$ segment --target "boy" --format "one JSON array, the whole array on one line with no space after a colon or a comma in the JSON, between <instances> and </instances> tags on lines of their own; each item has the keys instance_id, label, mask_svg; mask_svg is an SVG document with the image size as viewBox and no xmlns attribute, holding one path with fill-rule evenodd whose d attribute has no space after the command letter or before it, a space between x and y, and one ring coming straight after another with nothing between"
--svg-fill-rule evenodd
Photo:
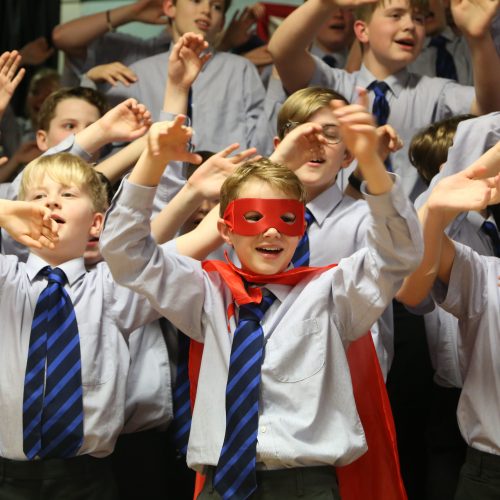
<instances>
[{"instance_id":1,"label":"boy","mask_svg":"<svg viewBox=\"0 0 500 500\"><path fill-rule=\"evenodd\" d=\"M194 138L195 149L218 151L222 149L228 144L238 142L243 149L255 146L261 152L269 152L271 147L266 118L262 116L265 94L264 88L254 65L245 58L225 52L214 52L210 49L212 56L192 86L192 97L188 114L191 119L191 124L196 131ZM189 32L201 35L211 47L224 25L224 14L230 6L230 0L203 0L199 2L188 0L163 0L163 10L171 21L173 43L178 42L181 37ZM138 81L128 87L121 85L111 88L107 94L112 102L118 102L127 97L135 97L149 108L156 119L171 119L160 115L167 82L167 75L169 64L169 52L165 52L132 64L131 68L138 77Z\"/></svg>"},{"instance_id":2,"label":"boy","mask_svg":"<svg viewBox=\"0 0 500 500\"><path fill-rule=\"evenodd\" d=\"M377 98L373 100L374 110L380 124L387 122L395 128L407 145L416 131L432 122L457 114L482 114L500 109L500 94L497 83L500 79L500 58L496 51L488 26L496 13L497 3L484 0L477 2L452 2L452 11L457 26L462 32L470 47L474 68L475 87L464 87L450 80L424 77L409 73L405 68L420 54L425 34L424 22L426 2L399 0L371 2L358 10L354 27L356 35L363 48L363 64L360 71L350 74L344 71L329 67L309 54L307 49L318 27L335 7L345 3L326 0L308 0L285 19L275 32L269 44L269 49L286 90L291 92L308 85L319 85L333 88L351 100L357 86L370 89L370 95ZM416 171L409 165L406 147L391 156L392 167L402 178L407 193L413 200L425 188Z\"/></svg>"},{"instance_id":3,"label":"boy","mask_svg":"<svg viewBox=\"0 0 500 500\"><path fill-rule=\"evenodd\" d=\"M85 270L83 256L89 238L98 234L102 222L106 199L105 189L94 169L77 157L62 152L58 155L39 157L24 170L19 197L47 210L51 220L57 222L58 236L55 246L34 248L25 265L13 256L0 255L1 315L5 323L0 341L0 408L2 425L0 434L3 480L0 484L0 496L49 499L94 498L117 498L107 457L112 452L117 437L123 426L126 383L130 360L125 338L135 329L158 318L141 298L116 285L104 264L99 264L89 271ZM68 310L62 319L57 313L43 330L43 306L39 299L57 292L52 289L44 291L47 284L47 269L50 283L53 278L63 285L53 285L62 296ZM59 341L71 347L71 362L57 351L58 341L53 331L64 320L71 325L60 329ZM44 338L36 336L44 331L49 337L45 358L43 354ZM54 360L58 355L64 361L58 365ZM58 390L51 390L60 378ZM68 400L61 399L68 392ZM36 395L45 394L43 400Z\"/></svg>"},{"instance_id":4,"label":"boy","mask_svg":"<svg viewBox=\"0 0 500 500\"><path fill-rule=\"evenodd\" d=\"M433 286L433 299L444 309L458 318L458 353L463 386L457 410L457 417L461 433L468 446L466 460L461 472L455 496L455 500L499 498L500 490L498 479L500 470L500 442L498 432L499 425L497 408L499 396L497 388L498 370L498 344L496 340L500 327L498 311L500 296L499 278L500 268L498 257L482 256L470 248L448 238L444 231L448 224L462 211L486 209L487 205L500 202L500 181L498 162L492 168L472 166L458 173L442 179L434 187L426 203L419 212L424 228L425 249L424 258L417 271L408 277L398 295L401 300L413 307L424 299ZM488 164L481 160L481 165Z\"/></svg>"},{"instance_id":5,"label":"boy","mask_svg":"<svg viewBox=\"0 0 500 500\"><path fill-rule=\"evenodd\" d=\"M294 286L277 283L290 261L304 229L303 206L306 194L296 176L286 168L265 160L243 166L224 183L221 193L221 216L217 225L223 239L234 247L243 269L227 266L235 285L230 287L220 274L203 270L201 263L178 256L168 246L158 247L150 237L149 221L154 190L168 161L185 152L178 141L188 141L179 118L160 137L161 148L145 151L109 212L101 240L103 254L119 281L145 294L154 306L188 336L205 343L188 451L188 466L214 477L206 483L207 493L214 486L223 498L246 498L257 488L271 486L273 498L296 495L295 480L302 481L304 499L319 491L331 494L336 488L331 466L351 463L365 451L364 436L357 417L344 350L349 343L364 334L389 303L401 279L420 259L420 237L412 208L385 170L376 154L377 142L371 116L355 106L336 110L344 142L363 166L375 222L370 238L375 247L361 250L332 269L300 281ZM243 420L246 436L231 437L231 416L225 429L226 389L232 346L238 345L234 314L245 315L251 301L272 306L268 314L261 312L266 340L261 387L256 389L263 399L262 406L249 410L248 417ZM239 473L239 465L224 467L232 444L239 443L249 466L231 489L228 476ZM266 284L272 295L252 287L245 291L241 276ZM237 387L237 392L254 390L251 384L245 388ZM395 240L386 233L387 225L392 227ZM304 391L308 393L308 404L303 403ZM111 229L120 226L120 235ZM262 346L256 348L256 357L262 350Z\"/></svg>"}]
</instances>

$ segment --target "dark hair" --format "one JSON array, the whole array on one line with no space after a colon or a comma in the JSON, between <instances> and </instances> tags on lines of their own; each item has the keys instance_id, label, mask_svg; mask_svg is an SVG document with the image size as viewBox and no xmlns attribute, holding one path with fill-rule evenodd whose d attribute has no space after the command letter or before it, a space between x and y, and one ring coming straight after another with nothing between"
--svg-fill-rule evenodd
<instances>
[{"instance_id":1,"label":"dark hair","mask_svg":"<svg viewBox=\"0 0 500 500\"><path fill-rule=\"evenodd\" d=\"M417 170L424 181L428 185L433 177L438 173L442 164L445 163L448 155L448 149L453 145L453 141L459 122L476 117L470 114L464 114L436 122L423 129L414 136L411 141L408 152L409 159L412 164Z\"/></svg>"},{"instance_id":2,"label":"dark hair","mask_svg":"<svg viewBox=\"0 0 500 500\"><path fill-rule=\"evenodd\" d=\"M54 117L56 108L59 103L67 99L74 98L83 100L98 109L100 116L102 116L108 111L109 106L104 95L96 90L85 87L64 87L50 94L44 102L40 109L38 117L39 129L46 131L49 131L50 123Z\"/></svg>"}]
</instances>

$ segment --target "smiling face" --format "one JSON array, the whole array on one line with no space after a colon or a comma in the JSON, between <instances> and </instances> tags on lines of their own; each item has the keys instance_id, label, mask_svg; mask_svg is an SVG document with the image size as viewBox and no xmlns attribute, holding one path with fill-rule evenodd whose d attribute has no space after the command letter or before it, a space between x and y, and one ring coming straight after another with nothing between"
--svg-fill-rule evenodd
<instances>
[{"instance_id":1,"label":"smiling face","mask_svg":"<svg viewBox=\"0 0 500 500\"><path fill-rule=\"evenodd\" d=\"M49 208L52 212L51 217L59 224L59 241L53 250L43 248L32 251L52 265L58 265L63 262L83 256L90 238L98 236L104 215L95 212L91 199L85 190L75 185L64 185L45 174L26 190L24 197L25 201L31 201Z\"/></svg>"},{"instance_id":2,"label":"smiling face","mask_svg":"<svg viewBox=\"0 0 500 500\"><path fill-rule=\"evenodd\" d=\"M410 5L407 0L392 0L378 5L374 10L369 22L357 20L354 26L356 35L363 45L363 62L367 67L378 79L382 79L401 70L414 60L421 52L425 36L425 13L417 13Z\"/></svg>"},{"instance_id":3,"label":"smiling face","mask_svg":"<svg viewBox=\"0 0 500 500\"><path fill-rule=\"evenodd\" d=\"M58 144L64 139L71 134L76 134L96 121L100 118L100 111L94 106L85 100L73 97L62 100L57 105L55 109L54 116L51 120L47 131L41 129L37 131L37 144L40 150L45 151Z\"/></svg>"},{"instance_id":4,"label":"smiling face","mask_svg":"<svg viewBox=\"0 0 500 500\"><path fill-rule=\"evenodd\" d=\"M286 269L290 262L300 239L300 236L287 236L274 227L269 227L259 234L246 236L236 233L229 228L224 219L220 218L218 224L219 232L225 241L233 247L241 263L243 270L266 275L276 274ZM255 178L248 178L238 191L238 198L285 200L290 199L290 195L281 191L262 180ZM250 224L257 222L263 217L259 210L248 209L244 216L246 221ZM280 217L285 224L292 224L295 220L295 214L286 210Z\"/></svg>"},{"instance_id":5,"label":"smiling face","mask_svg":"<svg viewBox=\"0 0 500 500\"><path fill-rule=\"evenodd\" d=\"M224 25L224 14L225 0L164 0L164 13L171 19L172 35L175 42L183 35L189 32L203 35L206 41L211 45L214 41L216 36L222 29Z\"/></svg>"},{"instance_id":6,"label":"smiling face","mask_svg":"<svg viewBox=\"0 0 500 500\"><path fill-rule=\"evenodd\" d=\"M315 42L320 48L326 52L339 52L349 47L354 38L353 23L354 21L352 11L345 9L336 8L335 11L329 19L321 26L316 35Z\"/></svg>"}]
</instances>

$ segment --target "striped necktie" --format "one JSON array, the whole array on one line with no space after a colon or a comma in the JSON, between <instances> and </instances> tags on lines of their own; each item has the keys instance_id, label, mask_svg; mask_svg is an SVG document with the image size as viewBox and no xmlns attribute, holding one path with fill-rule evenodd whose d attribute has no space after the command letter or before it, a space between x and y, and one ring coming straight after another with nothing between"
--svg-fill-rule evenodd
<instances>
[{"instance_id":1,"label":"striped necktie","mask_svg":"<svg viewBox=\"0 0 500 500\"><path fill-rule=\"evenodd\" d=\"M214 487L224 500L245 500L257 489L256 474L256 451L259 413L259 393L264 337L260 323L266 311L275 299L273 294L264 295L260 304L252 303L240 306L238 326L235 330L231 350L228 379L226 389L226 429L224 441L214 478Z\"/></svg>"},{"instance_id":2,"label":"striped necktie","mask_svg":"<svg viewBox=\"0 0 500 500\"><path fill-rule=\"evenodd\" d=\"M64 287L67 277L61 269L46 267L41 271L43 275L48 276L48 284L38 298L32 323L24 386L23 407L23 449L28 459L33 460L37 455L41 458L66 458L76 455L83 441L83 413L80 342L77 323L72 302Z\"/></svg>"},{"instance_id":3,"label":"striped necktie","mask_svg":"<svg viewBox=\"0 0 500 500\"><path fill-rule=\"evenodd\" d=\"M436 48L436 76L455 80L458 80L456 67L452 56L446 47L448 41L443 35L438 35L431 38L429 45Z\"/></svg>"},{"instance_id":4,"label":"striped necktie","mask_svg":"<svg viewBox=\"0 0 500 500\"><path fill-rule=\"evenodd\" d=\"M305 218L307 226L306 230L303 235L298 244L294 254L291 261L295 268L302 266L309 266L310 254L308 232L310 225L314 219L314 217L310 210L306 206L305 214Z\"/></svg>"},{"instance_id":5,"label":"striped necktie","mask_svg":"<svg viewBox=\"0 0 500 500\"><path fill-rule=\"evenodd\" d=\"M500 238L499 233L494 223L490 221L486 220L482 223L481 229L490 239L493 247L494 253L496 257L500 257Z\"/></svg>"},{"instance_id":6,"label":"striped necktie","mask_svg":"<svg viewBox=\"0 0 500 500\"><path fill-rule=\"evenodd\" d=\"M183 333L178 330L178 348L176 380L173 396L174 418L172 423L173 427L173 437L177 450L183 455L187 455L187 448L191 426L190 382L188 370L190 339Z\"/></svg>"},{"instance_id":7,"label":"striped necktie","mask_svg":"<svg viewBox=\"0 0 500 500\"><path fill-rule=\"evenodd\" d=\"M386 97L386 94L390 87L383 81L373 81L368 87L369 90L373 90L375 94L375 98L373 103L372 112L376 119L378 127L384 125L387 123L390 110L389 104ZM385 161L386 170L392 172L392 167L390 155L388 155Z\"/></svg>"}]
</instances>

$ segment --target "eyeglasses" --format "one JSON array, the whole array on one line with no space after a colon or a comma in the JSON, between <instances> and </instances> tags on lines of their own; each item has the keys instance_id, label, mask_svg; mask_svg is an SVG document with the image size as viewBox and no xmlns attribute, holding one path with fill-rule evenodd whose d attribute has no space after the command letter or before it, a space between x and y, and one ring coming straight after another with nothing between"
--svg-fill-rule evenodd
<instances>
[{"instance_id":1,"label":"eyeglasses","mask_svg":"<svg viewBox=\"0 0 500 500\"><path fill-rule=\"evenodd\" d=\"M332 145L340 143L342 139L339 133L337 125L328 124L322 126L322 134L326 140L327 144ZM283 136L284 136L301 124L300 122L292 121L287 121L283 128Z\"/></svg>"}]
</instances>

